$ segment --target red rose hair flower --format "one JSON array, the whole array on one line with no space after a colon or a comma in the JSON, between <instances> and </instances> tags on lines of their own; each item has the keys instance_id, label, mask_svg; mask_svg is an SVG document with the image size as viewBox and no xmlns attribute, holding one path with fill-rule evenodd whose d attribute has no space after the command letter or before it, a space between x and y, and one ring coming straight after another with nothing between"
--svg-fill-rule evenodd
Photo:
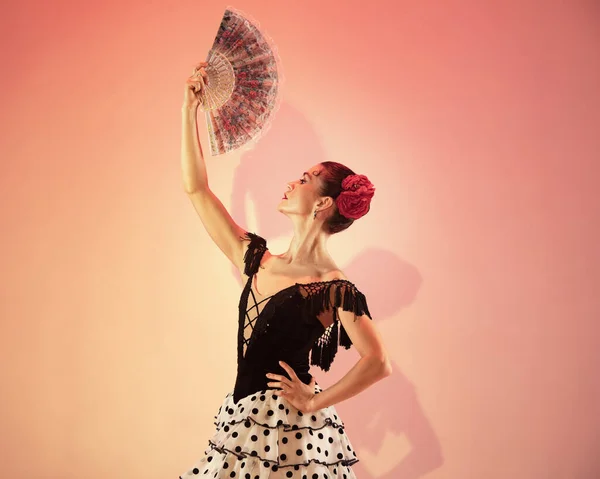
<instances>
[{"instance_id":1,"label":"red rose hair flower","mask_svg":"<svg viewBox=\"0 0 600 479\"><path fill-rule=\"evenodd\" d=\"M341 215L350 219L357 219L363 216L369 211L371 199L374 195L375 189L373 185L365 175L348 175L342 182L342 191L335 201Z\"/></svg>"}]
</instances>

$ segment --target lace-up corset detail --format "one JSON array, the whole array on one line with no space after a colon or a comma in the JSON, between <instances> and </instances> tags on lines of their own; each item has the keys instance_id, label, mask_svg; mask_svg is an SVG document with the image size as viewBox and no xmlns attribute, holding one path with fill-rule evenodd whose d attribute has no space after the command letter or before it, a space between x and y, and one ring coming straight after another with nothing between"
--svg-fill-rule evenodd
<instances>
[{"instance_id":1,"label":"lace-up corset detail","mask_svg":"<svg viewBox=\"0 0 600 479\"><path fill-rule=\"evenodd\" d=\"M293 297L292 286L286 288L276 293L261 299L258 298L252 286L253 275L248 279L246 303L245 305L246 309L243 323L242 348L242 356L245 357L248 348L252 340L256 338L259 334L264 333L269 326L268 318L260 317L264 310L268 314L268 309L276 305L270 305L271 302L277 303L277 305L281 305L284 300L288 300Z\"/></svg>"}]
</instances>

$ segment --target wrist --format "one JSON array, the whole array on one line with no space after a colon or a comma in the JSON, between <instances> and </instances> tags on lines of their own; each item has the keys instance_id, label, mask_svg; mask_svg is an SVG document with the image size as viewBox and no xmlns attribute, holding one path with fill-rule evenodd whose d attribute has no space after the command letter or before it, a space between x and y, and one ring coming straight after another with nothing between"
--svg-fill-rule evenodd
<instances>
[{"instance_id":1,"label":"wrist","mask_svg":"<svg viewBox=\"0 0 600 479\"><path fill-rule=\"evenodd\" d=\"M318 394L314 394L313 397L310 398L308 402L308 412L312 413L317 411L322 408L319 407L317 399L318 399Z\"/></svg>"},{"instance_id":2,"label":"wrist","mask_svg":"<svg viewBox=\"0 0 600 479\"><path fill-rule=\"evenodd\" d=\"M199 107L199 105L190 106L184 105L182 107L182 113L187 114L196 114Z\"/></svg>"}]
</instances>

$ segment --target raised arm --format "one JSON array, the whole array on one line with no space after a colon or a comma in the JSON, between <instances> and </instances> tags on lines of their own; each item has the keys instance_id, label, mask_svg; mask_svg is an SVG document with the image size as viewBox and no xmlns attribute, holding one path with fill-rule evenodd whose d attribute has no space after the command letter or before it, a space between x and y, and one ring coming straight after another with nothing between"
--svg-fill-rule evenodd
<instances>
[{"instance_id":1,"label":"raised arm","mask_svg":"<svg viewBox=\"0 0 600 479\"><path fill-rule=\"evenodd\" d=\"M243 256L246 241L242 239L246 233L244 229L237 225L222 203L210 189L208 183L207 172L198 132L197 112L199 105L198 97L201 93L204 85L200 78L193 76L186 81L184 102L182 109L182 145L181 152L183 183L184 189L191 201L210 237L220 249L240 271L243 271ZM200 63L197 68L202 74L202 67L207 63Z\"/></svg>"}]
</instances>

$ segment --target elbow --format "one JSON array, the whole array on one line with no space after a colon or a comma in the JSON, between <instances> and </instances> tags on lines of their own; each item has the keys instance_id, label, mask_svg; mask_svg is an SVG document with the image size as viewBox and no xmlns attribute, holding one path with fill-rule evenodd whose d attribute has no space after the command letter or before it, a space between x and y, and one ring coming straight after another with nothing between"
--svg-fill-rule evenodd
<instances>
[{"instance_id":1,"label":"elbow","mask_svg":"<svg viewBox=\"0 0 600 479\"><path fill-rule=\"evenodd\" d=\"M392 365L390 360L387 355L379 355L371 359L373 364L374 364L373 368L378 379L383 379L390 376L392 373Z\"/></svg>"},{"instance_id":2,"label":"elbow","mask_svg":"<svg viewBox=\"0 0 600 479\"><path fill-rule=\"evenodd\" d=\"M392 373L393 370L391 362L387 356L382 363L381 370L382 378L384 378L389 377Z\"/></svg>"},{"instance_id":3,"label":"elbow","mask_svg":"<svg viewBox=\"0 0 600 479\"><path fill-rule=\"evenodd\" d=\"M186 194L189 195L193 195L199 192L208 190L208 186L207 185L201 186L190 185L184 184L183 188Z\"/></svg>"}]
</instances>

